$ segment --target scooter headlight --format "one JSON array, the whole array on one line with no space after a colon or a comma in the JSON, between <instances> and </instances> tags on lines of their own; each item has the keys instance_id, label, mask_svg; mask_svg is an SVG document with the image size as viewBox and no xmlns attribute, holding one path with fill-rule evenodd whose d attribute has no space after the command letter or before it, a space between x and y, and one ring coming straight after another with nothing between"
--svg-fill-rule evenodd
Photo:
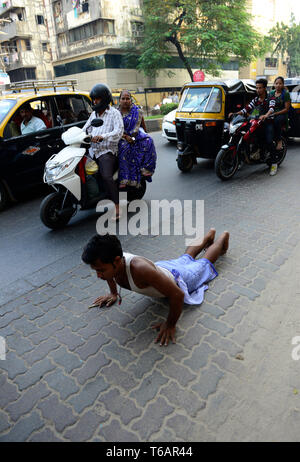
<instances>
[{"instance_id":1,"label":"scooter headlight","mask_svg":"<svg viewBox=\"0 0 300 462\"><path fill-rule=\"evenodd\" d=\"M56 164L50 163L48 166L46 163L45 172L45 179L47 183L53 183L55 179L63 174L63 172L71 166L75 159L70 159L61 164Z\"/></svg>"},{"instance_id":2,"label":"scooter headlight","mask_svg":"<svg viewBox=\"0 0 300 462\"><path fill-rule=\"evenodd\" d=\"M242 122L240 123L234 124L230 124L229 128L229 132L230 134L234 134L239 127L244 123Z\"/></svg>"}]
</instances>

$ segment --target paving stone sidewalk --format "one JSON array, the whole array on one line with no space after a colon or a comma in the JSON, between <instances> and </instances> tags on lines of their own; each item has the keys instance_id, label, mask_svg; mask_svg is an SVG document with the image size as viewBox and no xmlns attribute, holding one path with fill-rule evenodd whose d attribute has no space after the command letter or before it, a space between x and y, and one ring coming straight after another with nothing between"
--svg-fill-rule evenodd
<instances>
[{"instance_id":1,"label":"paving stone sidewalk","mask_svg":"<svg viewBox=\"0 0 300 462\"><path fill-rule=\"evenodd\" d=\"M265 320L252 316L252 308L270 282L277 279L282 265L294 258L295 249L300 239L298 179L300 171L281 167L277 176L271 179L264 171L256 172L246 181L236 180L219 189L205 203L206 229L214 225L219 233L228 228L231 233L230 252L216 264L219 275L209 286L204 303L198 307L186 306L178 323L177 343L166 348L153 343L155 335L150 325L166 318L168 310L166 303L124 291L123 303L109 308L88 310L87 306L105 289L105 283L96 279L87 266L78 261L69 271L55 276L50 272L39 287L23 286L14 298L0 306L0 334L6 341L7 350L6 361L0 361L0 441L97 441L101 442L166 441L218 441L218 432L232 410L240 404L228 388L232 382L238 387L240 377L247 373L244 358L246 347ZM135 238L122 238L126 250L147 256L153 260L175 257L185 249L183 237L139 236ZM257 413L261 412L258 402Z\"/></svg>"}]
</instances>

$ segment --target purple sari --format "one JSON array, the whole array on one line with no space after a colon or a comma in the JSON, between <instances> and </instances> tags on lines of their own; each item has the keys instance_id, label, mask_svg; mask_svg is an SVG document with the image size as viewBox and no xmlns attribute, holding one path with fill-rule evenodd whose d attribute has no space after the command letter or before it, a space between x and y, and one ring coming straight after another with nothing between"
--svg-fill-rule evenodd
<instances>
[{"instance_id":1,"label":"purple sari","mask_svg":"<svg viewBox=\"0 0 300 462\"><path fill-rule=\"evenodd\" d=\"M153 174L156 166L156 150L152 138L140 128L138 128L139 116L139 108L135 105L133 105L128 114L123 116L124 128L124 133L132 137L135 137L135 142L131 144L125 140L121 139L118 146L119 158L119 179L120 185L139 187L141 186L141 180L143 177L150 182L152 181L151 176L147 176L147 174Z\"/></svg>"}]
</instances>

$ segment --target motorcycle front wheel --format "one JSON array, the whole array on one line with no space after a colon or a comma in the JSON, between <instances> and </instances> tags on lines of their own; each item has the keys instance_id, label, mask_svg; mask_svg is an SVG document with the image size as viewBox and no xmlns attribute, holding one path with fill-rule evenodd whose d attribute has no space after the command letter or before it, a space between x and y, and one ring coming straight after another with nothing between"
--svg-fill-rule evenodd
<instances>
[{"instance_id":1,"label":"motorcycle front wheel","mask_svg":"<svg viewBox=\"0 0 300 462\"><path fill-rule=\"evenodd\" d=\"M63 228L69 222L71 218L75 213L76 210L71 200L67 198L64 204L64 209L62 212L62 206L64 199L64 194L58 192L54 192L44 198L41 204L40 209L40 218L44 225L49 228L54 230Z\"/></svg>"},{"instance_id":2,"label":"motorcycle front wheel","mask_svg":"<svg viewBox=\"0 0 300 462\"><path fill-rule=\"evenodd\" d=\"M233 177L237 170L238 169L239 161L237 153L234 153L234 151L228 148L226 149L221 149L217 155L215 162L215 171L217 175L220 179L224 181L229 179Z\"/></svg>"}]
</instances>

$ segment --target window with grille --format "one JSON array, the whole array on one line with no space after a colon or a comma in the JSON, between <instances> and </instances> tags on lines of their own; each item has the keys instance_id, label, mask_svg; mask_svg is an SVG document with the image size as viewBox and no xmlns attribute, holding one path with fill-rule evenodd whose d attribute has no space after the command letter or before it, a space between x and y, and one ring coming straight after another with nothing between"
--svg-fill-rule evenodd
<instances>
[{"instance_id":1,"label":"window with grille","mask_svg":"<svg viewBox=\"0 0 300 462\"><path fill-rule=\"evenodd\" d=\"M131 24L132 36L135 37L142 37L144 34L144 24L140 22L132 22Z\"/></svg>"},{"instance_id":2,"label":"window with grille","mask_svg":"<svg viewBox=\"0 0 300 462\"><path fill-rule=\"evenodd\" d=\"M278 62L277 58L273 58L269 57L267 58L265 58L265 67L273 68L277 68L277 60Z\"/></svg>"}]
</instances>

